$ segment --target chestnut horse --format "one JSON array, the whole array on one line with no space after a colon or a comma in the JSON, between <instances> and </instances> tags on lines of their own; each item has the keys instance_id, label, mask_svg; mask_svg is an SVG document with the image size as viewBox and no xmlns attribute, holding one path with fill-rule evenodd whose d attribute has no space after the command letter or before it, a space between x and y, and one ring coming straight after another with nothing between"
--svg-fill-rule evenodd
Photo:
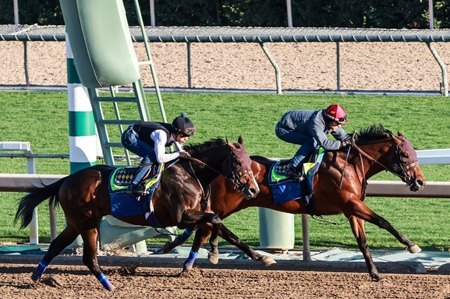
<instances>
[{"instance_id":1,"label":"chestnut horse","mask_svg":"<svg viewBox=\"0 0 450 299\"><path fill-rule=\"evenodd\" d=\"M154 193L152 201L154 214L159 227L175 226L191 229L197 225L205 223L213 224L217 229L222 220L207 207L207 196L204 192L211 181L220 174L224 175L239 192L243 196L249 198L257 195L259 188L251 169L251 161L245 150L241 139L235 144L218 139L203 144L184 147L198 164L186 160L181 160L164 171L159 184ZM112 290L113 286L102 271L97 260L97 241L100 221L104 215L112 214L109 186L109 179L111 174L116 168L104 165L98 165L81 170L47 186L30 188L29 193L20 200L18 210L14 221L21 219L21 228L27 227L32 218L33 209L49 197L51 204L59 202L65 215L67 226L51 243L47 252L32 275L33 281L38 281L52 260L81 234L83 241L83 262L107 290ZM154 226L155 220L149 221L149 211L135 215L118 218L123 221L137 225ZM128 201L132 204L138 200L133 197Z\"/></svg>"},{"instance_id":2,"label":"chestnut horse","mask_svg":"<svg viewBox=\"0 0 450 299\"><path fill-rule=\"evenodd\" d=\"M317 215L331 215L344 213L349 222L353 233L366 262L370 276L373 280L378 281L381 277L372 259L364 228L365 220L389 232L412 253L421 252L420 248L400 233L385 219L371 210L364 202L367 180L374 175L384 170L391 172L397 176L408 185L411 191L418 191L423 189L424 183L424 177L417 160L417 155L410 141L400 132L397 136L380 126L371 126L357 134L349 152L343 150L326 152L313 181L313 200L311 206L307 209L303 200L295 200L275 205L271 189L268 183L268 171L275 162L266 158L257 156L252 157L252 168L260 188L258 196L252 199L246 199L234 190L232 185L220 178L215 179L212 184L211 208L221 219L248 207L262 207L295 214L307 214L312 210ZM275 263L271 258L259 254L250 248L223 226L220 226L219 234L230 243L238 247L254 260L260 260L267 265ZM210 243L212 248L209 254L210 262L218 263L218 239L216 234L210 237ZM165 253L182 243L188 238L179 236L171 243L165 245L164 249ZM209 236L208 227L203 226L201 231L196 233L196 240L201 239L200 243L204 244Z\"/></svg>"}]
</instances>

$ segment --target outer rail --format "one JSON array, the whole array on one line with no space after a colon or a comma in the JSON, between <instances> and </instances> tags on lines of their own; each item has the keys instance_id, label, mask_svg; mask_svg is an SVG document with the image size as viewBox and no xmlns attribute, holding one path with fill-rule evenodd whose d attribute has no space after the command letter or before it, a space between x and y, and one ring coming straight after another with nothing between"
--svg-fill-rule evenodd
<instances>
[{"instance_id":1,"label":"outer rail","mask_svg":"<svg viewBox=\"0 0 450 299\"><path fill-rule=\"evenodd\" d=\"M367 189L367 195L377 197L412 197L435 198L450 198L450 182L427 182L423 191L413 192L402 182L392 181L369 181ZM48 185L66 176L63 175L12 174L0 174L0 192L26 192L31 186L37 186Z\"/></svg>"}]
</instances>

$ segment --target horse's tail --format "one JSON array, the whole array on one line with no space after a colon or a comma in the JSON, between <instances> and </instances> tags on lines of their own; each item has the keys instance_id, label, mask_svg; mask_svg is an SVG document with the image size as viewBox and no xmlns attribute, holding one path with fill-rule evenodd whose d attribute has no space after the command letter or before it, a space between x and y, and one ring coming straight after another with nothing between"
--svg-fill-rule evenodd
<instances>
[{"instance_id":1,"label":"horse's tail","mask_svg":"<svg viewBox=\"0 0 450 299\"><path fill-rule=\"evenodd\" d=\"M64 177L56 182L49 185L40 187L38 186L34 186L28 189L28 194L20 199L18 209L15 216L14 223L15 225L20 218L21 220L21 228L24 228L29 225L32 219L33 215L33 211L35 207L36 207L46 199L50 198L50 205L52 205L59 200L57 196L60 187L67 177Z\"/></svg>"}]
</instances>

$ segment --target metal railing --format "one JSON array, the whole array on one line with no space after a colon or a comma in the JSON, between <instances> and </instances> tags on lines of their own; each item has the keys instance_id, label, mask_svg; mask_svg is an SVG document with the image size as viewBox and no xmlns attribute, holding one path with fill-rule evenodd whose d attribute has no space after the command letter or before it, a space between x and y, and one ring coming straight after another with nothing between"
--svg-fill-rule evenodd
<instances>
[{"instance_id":1,"label":"metal railing","mask_svg":"<svg viewBox=\"0 0 450 299\"><path fill-rule=\"evenodd\" d=\"M14 158L18 157L27 159L27 175L0 174L0 191L26 191L26 188L32 186L37 186L43 183L46 184L55 181L56 175L36 175L36 158L69 158L69 154L35 154L33 153L29 142L15 142L0 142L0 157L5 157ZM36 207L33 212L33 217L30 226L30 244L39 244L38 221L38 211ZM56 218L54 206L49 206L50 219L51 241L56 237ZM24 175L27 179L23 181Z\"/></svg>"},{"instance_id":2,"label":"metal railing","mask_svg":"<svg viewBox=\"0 0 450 299\"><path fill-rule=\"evenodd\" d=\"M4 143L0 142L0 150L12 150L11 148L25 152L21 154L0 154L0 157L11 156L28 157L31 171L27 174L0 174L0 192L26 192L30 186L48 185L64 177L64 175L39 175L35 173L34 160L38 155L33 155L28 143L17 143L13 146L8 143ZM403 182L391 181L377 181L369 180L367 190L367 196L380 197L412 197L435 198L450 198L450 182L427 182L426 188L419 192L412 192ZM433 150L425 150L417 151L419 163L424 164L445 165L450 164L450 149L437 149ZM310 259L309 240L308 215L302 215L303 245L303 255L306 260ZM38 244L37 221L37 215L34 224L30 229L30 244ZM56 237L56 223L54 209L50 206L51 240ZM54 157L55 155L39 155L41 157ZM56 155L58 157L67 155Z\"/></svg>"}]
</instances>

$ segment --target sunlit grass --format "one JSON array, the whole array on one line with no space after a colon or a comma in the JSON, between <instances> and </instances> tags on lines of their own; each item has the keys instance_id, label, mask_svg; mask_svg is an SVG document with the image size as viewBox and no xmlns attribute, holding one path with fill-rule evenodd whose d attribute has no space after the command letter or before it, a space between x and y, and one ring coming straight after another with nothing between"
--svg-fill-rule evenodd
<instances>
[{"instance_id":1,"label":"sunlit grass","mask_svg":"<svg viewBox=\"0 0 450 299\"><path fill-rule=\"evenodd\" d=\"M274 126L285 111L292 109L320 109L332 103L340 103L348 109L350 123L345 127L348 133L378 123L394 132L403 131L417 149L450 148L450 106L446 97L310 95L198 94L182 93L178 94L163 94L167 117L170 121L184 110L197 126L197 133L190 139L190 143L198 143L217 137L228 138L236 142L239 135L243 135L248 154L272 157L290 157L296 150L295 146L281 141L275 137ZM2 115L0 119L1 141L29 141L34 153L69 154L67 93L13 93L1 92L0 97ZM389 220L397 229L422 246L439 250L448 250L450 246L450 220L450 201L446 199L418 199L368 198L367 203L377 213ZM310 236L311 246L318 248L335 246L356 248L356 243L346 219L342 215L325 217L324 220L340 223L335 225L318 220L310 219ZM22 193L1 193L0 240L28 241L28 230L21 230L11 224L17 207L16 202ZM226 225L247 243L254 246L259 246L258 208L251 208L232 215L225 220ZM403 248L389 233L371 224L365 224L371 248ZM67 159L37 159L37 172L43 174L68 174L70 164ZM423 172L429 181L448 181L450 177L449 165L422 165ZM27 173L27 164L24 158L0 158L0 173ZM49 239L50 231L47 205L41 205L39 210L40 237L43 242ZM152 118L157 121L161 120L154 94L147 97ZM295 234L297 246L302 246L300 216L296 216ZM121 107L122 116L137 114L135 108L130 105ZM373 179L399 180L391 174L383 172ZM64 227L64 217L58 208L58 231ZM111 107L105 107L105 113L111 113ZM159 239L155 242L165 242Z\"/></svg>"}]
</instances>

